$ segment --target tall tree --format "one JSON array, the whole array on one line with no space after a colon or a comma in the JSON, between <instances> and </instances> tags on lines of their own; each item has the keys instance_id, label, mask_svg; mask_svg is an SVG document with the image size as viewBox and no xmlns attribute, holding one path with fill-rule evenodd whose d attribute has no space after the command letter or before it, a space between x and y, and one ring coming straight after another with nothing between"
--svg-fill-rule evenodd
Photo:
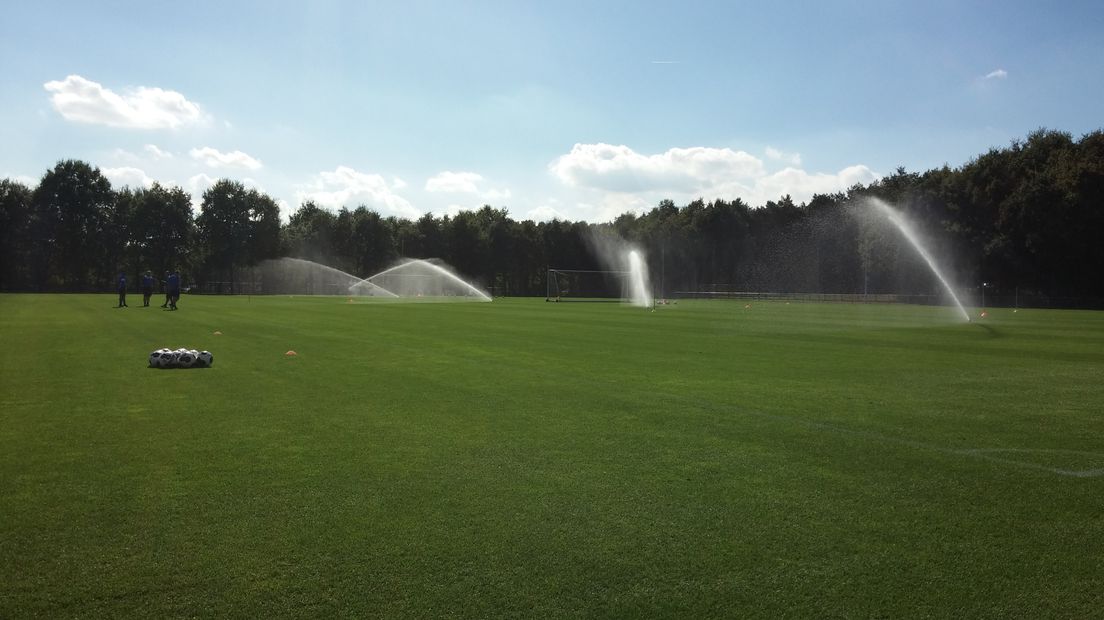
<instances>
[{"instance_id":1,"label":"tall tree","mask_svg":"<svg viewBox=\"0 0 1104 620\"><path fill-rule=\"evenodd\" d=\"M155 182L150 189L140 189L130 194L131 210L130 240L134 251L134 260L139 270L152 269L157 277L170 269L191 267L193 245L196 233L193 213L189 195L179 187L166 187Z\"/></svg>"},{"instance_id":2,"label":"tall tree","mask_svg":"<svg viewBox=\"0 0 1104 620\"><path fill-rule=\"evenodd\" d=\"M205 252L208 271L226 271L229 276L231 291L236 281L236 269L244 265L247 258L247 247L249 219L246 190L241 183L227 179L220 179L204 192L200 213L197 219L197 231Z\"/></svg>"},{"instance_id":3,"label":"tall tree","mask_svg":"<svg viewBox=\"0 0 1104 620\"><path fill-rule=\"evenodd\" d=\"M282 243L280 213L279 206L273 198L251 187L246 193L245 199L247 219L247 242L246 253L247 263L252 265L264 260L281 256L286 252Z\"/></svg>"},{"instance_id":4,"label":"tall tree","mask_svg":"<svg viewBox=\"0 0 1104 620\"><path fill-rule=\"evenodd\" d=\"M331 265L335 263L334 235L337 218L333 213L318 206L311 200L303 203L297 211L290 216L288 225L284 227L284 241L292 256Z\"/></svg>"},{"instance_id":5,"label":"tall tree","mask_svg":"<svg viewBox=\"0 0 1104 620\"><path fill-rule=\"evenodd\" d=\"M208 271L224 271L229 274L231 289L236 285L237 269L281 254L279 207L272 198L253 189L247 189L239 182L221 178L204 193L197 225L199 236L207 256Z\"/></svg>"},{"instance_id":6,"label":"tall tree","mask_svg":"<svg viewBox=\"0 0 1104 620\"><path fill-rule=\"evenodd\" d=\"M485 278L485 272L482 268L486 263L487 246L478 215L474 212L468 211L462 211L452 218L445 218L443 222L447 231L448 255L447 261L461 273L469 277Z\"/></svg>"},{"instance_id":7,"label":"tall tree","mask_svg":"<svg viewBox=\"0 0 1104 620\"><path fill-rule=\"evenodd\" d=\"M414 225L415 233L413 238L417 246L413 249L406 249L407 256L426 258L433 257L443 258L446 252L445 235L442 222L431 213L426 213L416 221Z\"/></svg>"},{"instance_id":8,"label":"tall tree","mask_svg":"<svg viewBox=\"0 0 1104 620\"><path fill-rule=\"evenodd\" d=\"M354 246L357 250L356 268L358 273L363 274L367 277L389 266L398 256L393 230L387 221L374 211L362 206L353 211L352 228L352 235Z\"/></svg>"},{"instance_id":9,"label":"tall tree","mask_svg":"<svg viewBox=\"0 0 1104 620\"><path fill-rule=\"evenodd\" d=\"M103 265L108 261L109 253L104 235L110 210L114 203L114 194L108 181L97 168L79 160L63 160L44 175L32 197L35 229L32 233L36 243L44 244L50 255L50 263L64 288L70 290L109 286L111 282L93 282L96 271L114 271L115 265Z\"/></svg>"},{"instance_id":10,"label":"tall tree","mask_svg":"<svg viewBox=\"0 0 1104 620\"><path fill-rule=\"evenodd\" d=\"M31 190L21 183L5 179L0 181L0 290L16 290L29 288L32 284L30 263L33 251L31 240Z\"/></svg>"}]
</instances>

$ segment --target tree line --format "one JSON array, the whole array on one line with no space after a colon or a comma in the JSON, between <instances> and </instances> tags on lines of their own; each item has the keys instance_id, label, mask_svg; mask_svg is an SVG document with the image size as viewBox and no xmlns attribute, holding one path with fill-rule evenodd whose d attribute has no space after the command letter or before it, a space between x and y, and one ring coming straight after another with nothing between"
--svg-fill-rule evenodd
<instances>
[{"instance_id":1,"label":"tree line","mask_svg":"<svg viewBox=\"0 0 1104 620\"><path fill-rule=\"evenodd\" d=\"M1075 139L1068 133L1040 129L1004 148L994 148L957 168L943 167L919 173L901 169L868 185L857 185L842 193L817 195L797 205L788 195L755 208L741 200L696 200L682 206L665 199L645 214L626 213L607 223L516 221L506 209L491 206L442 217L427 214L416 220L385 217L363 206L332 211L306 201L283 224L274 198L231 179L221 179L204 192L196 214L189 194L179 187L113 188L97 168L78 159L61 161L32 188L8 178L0 181L0 291L108 291L120 270L132 275L180 268L186 281L202 290L233 290L234 283L248 278L250 266L269 258L289 256L312 260L365 278L404 257L438 257L496 295L544 295L547 269L603 269L587 241L597 235L614 235L644 249L659 295L698 291L938 294L939 286L920 257L883 218L874 217L864 201L872 196L895 206L914 224L960 288L987 286L992 294L1016 292L1053 299L1080 298L1079 304L1100 305L1104 288L1104 133L1098 130Z\"/></svg>"}]
</instances>

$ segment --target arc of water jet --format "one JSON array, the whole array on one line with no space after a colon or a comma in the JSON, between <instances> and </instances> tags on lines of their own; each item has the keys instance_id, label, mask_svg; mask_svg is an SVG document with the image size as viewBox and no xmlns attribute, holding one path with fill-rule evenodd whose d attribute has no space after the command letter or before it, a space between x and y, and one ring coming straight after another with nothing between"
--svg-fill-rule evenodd
<instances>
[{"instance_id":1,"label":"arc of water jet","mask_svg":"<svg viewBox=\"0 0 1104 620\"><path fill-rule=\"evenodd\" d=\"M352 292L359 287L366 285L370 287L373 293L378 292L386 296L393 298L398 298L398 295L379 285L364 279L349 285L348 290Z\"/></svg>"},{"instance_id":2,"label":"arc of water jet","mask_svg":"<svg viewBox=\"0 0 1104 620\"><path fill-rule=\"evenodd\" d=\"M325 273L339 276L354 283L348 286L350 293L354 287L364 282L361 278L327 265L308 260L291 257L283 257L278 259L273 259L263 262L262 265L269 263L276 264L283 262L286 263L320 269ZM385 296L398 297L398 296L384 288L379 286L374 283L368 282L367 284L371 287L368 291L372 294L381 294Z\"/></svg>"},{"instance_id":3,"label":"arc of water jet","mask_svg":"<svg viewBox=\"0 0 1104 620\"><path fill-rule=\"evenodd\" d=\"M472 285L448 270L422 259L411 259L396 265L362 280L362 282L366 282L387 291L370 280L386 275L394 271L413 264L426 267L436 272L449 278L459 284L465 287L481 299L487 301L492 301L492 298L480 291Z\"/></svg>"},{"instance_id":4,"label":"arc of water jet","mask_svg":"<svg viewBox=\"0 0 1104 620\"><path fill-rule=\"evenodd\" d=\"M936 276L952 299L961 313L965 321L970 322L970 317L949 283L942 273L934 259L915 235L910 225L902 219L900 215L886 203L876 198L868 198L868 202L880 211L894 224L926 262L931 270Z\"/></svg>"}]
</instances>

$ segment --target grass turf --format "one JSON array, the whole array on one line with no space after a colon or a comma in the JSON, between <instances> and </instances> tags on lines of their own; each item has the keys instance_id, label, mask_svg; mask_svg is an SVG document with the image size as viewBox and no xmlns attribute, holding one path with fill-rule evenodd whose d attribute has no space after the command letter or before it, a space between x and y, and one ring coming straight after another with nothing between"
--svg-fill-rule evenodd
<instances>
[{"instance_id":1,"label":"grass turf","mask_svg":"<svg viewBox=\"0 0 1104 620\"><path fill-rule=\"evenodd\" d=\"M1104 607L1104 317L1103 313L993 310L985 320L961 325L948 308L687 301L650 312L616 305L502 299L491 304L351 303L335 298L184 297L178 313L149 308L114 309L112 296L0 295L0 617L16 616L651 616L1094 616ZM147 352L165 346L210 349L216 358L211 370L146 369Z\"/></svg>"}]
</instances>

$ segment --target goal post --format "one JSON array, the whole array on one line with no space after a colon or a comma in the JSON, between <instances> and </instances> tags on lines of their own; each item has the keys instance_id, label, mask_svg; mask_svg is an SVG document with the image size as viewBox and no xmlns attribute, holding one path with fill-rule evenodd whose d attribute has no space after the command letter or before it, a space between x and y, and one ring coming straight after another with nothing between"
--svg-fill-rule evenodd
<instances>
[{"instance_id":1,"label":"goal post","mask_svg":"<svg viewBox=\"0 0 1104 620\"><path fill-rule=\"evenodd\" d=\"M548 268L546 286L546 301L619 301L628 298L629 271L587 270Z\"/></svg>"}]
</instances>

